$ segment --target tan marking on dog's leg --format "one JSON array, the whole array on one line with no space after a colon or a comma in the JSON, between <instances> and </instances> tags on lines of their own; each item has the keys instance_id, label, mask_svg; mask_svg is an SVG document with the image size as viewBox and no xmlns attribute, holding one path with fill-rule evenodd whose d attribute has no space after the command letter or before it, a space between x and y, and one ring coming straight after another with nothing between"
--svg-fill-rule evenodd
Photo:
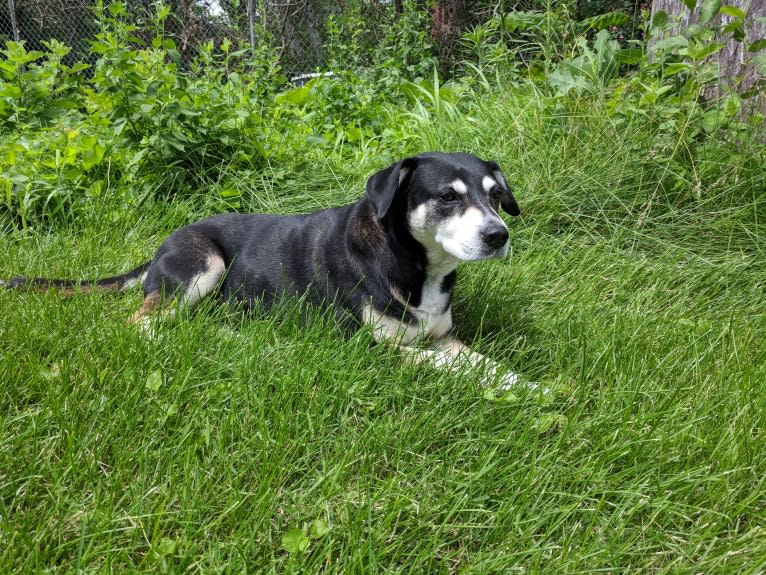
<instances>
[{"instance_id":1,"label":"tan marking on dog's leg","mask_svg":"<svg viewBox=\"0 0 766 575\"><path fill-rule=\"evenodd\" d=\"M160 305L161 301L161 296L159 292L154 292L146 295L140 307L128 320L129 323L136 323L155 312Z\"/></svg>"},{"instance_id":2,"label":"tan marking on dog's leg","mask_svg":"<svg viewBox=\"0 0 766 575\"><path fill-rule=\"evenodd\" d=\"M153 292L146 296L141 306L128 320L130 324L134 324L138 326L142 333L150 339L155 339L158 335L158 320L166 322L174 320L176 315L176 307L178 304L178 299L172 299L164 303L162 295L158 292Z\"/></svg>"},{"instance_id":3,"label":"tan marking on dog's leg","mask_svg":"<svg viewBox=\"0 0 766 575\"><path fill-rule=\"evenodd\" d=\"M411 307L410 307L409 303L399 289L392 283L389 287L389 292L394 300L399 303L403 306L409 311L411 311Z\"/></svg>"},{"instance_id":4,"label":"tan marking on dog's leg","mask_svg":"<svg viewBox=\"0 0 766 575\"><path fill-rule=\"evenodd\" d=\"M160 292L154 292L147 295L139 309L129 319L129 323L140 323L143 329L151 332L150 315L157 313L163 321L174 321L179 306L191 307L215 289L225 270L225 261L218 255L209 255L207 262L207 267L205 271L192 278L185 290L176 297L168 298L164 302Z\"/></svg>"}]
</instances>

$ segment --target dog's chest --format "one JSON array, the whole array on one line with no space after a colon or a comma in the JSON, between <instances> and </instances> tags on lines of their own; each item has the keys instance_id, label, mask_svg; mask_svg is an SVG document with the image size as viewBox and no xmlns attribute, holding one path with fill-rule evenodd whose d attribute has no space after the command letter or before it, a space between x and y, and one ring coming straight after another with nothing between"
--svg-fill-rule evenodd
<instances>
[{"instance_id":1,"label":"dog's chest","mask_svg":"<svg viewBox=\"0 0 766 575\"><path fill-rule=\"evenodd\" d=\"M424 283L419 304L410 308L411 313L417 318L420 332L434 338L441 338L452 328L450 301L451 293L443 290L443 277L428 277Z\"/></svg>"}]
</instances>

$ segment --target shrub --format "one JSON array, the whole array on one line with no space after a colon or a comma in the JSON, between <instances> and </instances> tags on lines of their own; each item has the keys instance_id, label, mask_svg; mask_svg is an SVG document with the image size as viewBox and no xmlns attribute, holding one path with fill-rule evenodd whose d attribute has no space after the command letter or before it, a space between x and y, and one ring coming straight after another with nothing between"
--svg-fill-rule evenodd
<instances>
[{"instance_id":1,"label":"shrub","mask_svg":"<svg viewBox=\"0 0 766 575\"><path fill-rule=\"evenodd\" d=\"M169 14L168 8L159 4L151 29L157 33L146 45L137 37L135 28L124 21L126 7L117 1L99 15L101 30L90 50L97 56L92 69L80 62L70 68L61 63L69 49L56 42L48 43L49 53L27 52L22 43L9 42L0 63L0 121L5 135L0 146L0 164L4 211L24 227L36 222L65 220L78 214L78 206L101 196L114 181L129 206L149 196L194 193L216 176L221 165L253 170L281 151L280 138L268 140L272 131L265 127L262 113L268 99L282 81L274 55L262 50L254 61L225 43L216 49L206 44L189 74L179 68L179 55L172 40L162 35L162 22Z\"/></svg>"}]
</instances>

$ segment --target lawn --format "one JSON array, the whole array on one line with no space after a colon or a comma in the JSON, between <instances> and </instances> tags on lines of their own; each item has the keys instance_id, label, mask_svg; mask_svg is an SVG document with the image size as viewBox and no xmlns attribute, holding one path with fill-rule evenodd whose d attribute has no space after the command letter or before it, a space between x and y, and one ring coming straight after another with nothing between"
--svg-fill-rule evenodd
<instances>
[{"instance_id":1,"label":"lawn","mask_svg":"<svg viewBox=\"0 0 766 575\"><path fill-rule=\"evenodd\" d=\"M553 132L544 111L524 116L501 98L469 120L420 128L423 146L467 150L498 159L515 185L523 216L510 220L512 251L506 260L462 265L453 309L457 334L480 351L552 390L549 395L483 389L476 373L450 374L405 363L395 349L373 345L369 329L347 336L318 310L302 314L294 301L267 315L247 317L210 301L149 339L125 321L141 302L140 290L118 297L0 292L0 430L0 571L8 573L319 573L576 573L758 573L766 569L766 415L761 391L766 380L766 317L764 310L763 180L756 169L730 181L741 166L720 162L688 185L689 200L665 192L665 166L655 167L635 150L648 135L609 127L599 118L566 117L572 130ZM93 277L124 271L149 258L170 229L204 215L196 204L180 199L170 205L152 201L131 212L98 205L78 224L48 231L9 231L0 238L1 276ZM296 213L350 201L362 194L364 178L382 164L372 155L355 164L317 156L309 169L280 186L265 179L246 183L243 209Z\"/></svg>"}]
</instances>

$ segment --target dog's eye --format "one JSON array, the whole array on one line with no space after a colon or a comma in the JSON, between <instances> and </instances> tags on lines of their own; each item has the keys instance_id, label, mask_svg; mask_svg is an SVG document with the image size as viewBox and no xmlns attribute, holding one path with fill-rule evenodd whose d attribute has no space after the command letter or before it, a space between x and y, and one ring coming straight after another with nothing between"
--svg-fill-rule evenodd
<instances>
[{"instance_id":1,"label":"dog's eye","mask_svg":"<svg viewBox=\"0 0 766 575\"><path fill-rule=\"evenodd\" d=\"M457 193L452 190L448 190L448 191L443 192L440 197L441 200L445 202L453 202L459 199Z\"/></svg>"},{"instance_id":2,"label":"dog's eye","mask_svg":"<svg viewBox=\"0 0 766 575\"><path fill-rule=\"evenodd\" d=\"M494 200L499 200L502 195L503 191L502 190L499 186L496 186L491 189L489 193L490 197Z\"/></svg>"}]
</instances>

